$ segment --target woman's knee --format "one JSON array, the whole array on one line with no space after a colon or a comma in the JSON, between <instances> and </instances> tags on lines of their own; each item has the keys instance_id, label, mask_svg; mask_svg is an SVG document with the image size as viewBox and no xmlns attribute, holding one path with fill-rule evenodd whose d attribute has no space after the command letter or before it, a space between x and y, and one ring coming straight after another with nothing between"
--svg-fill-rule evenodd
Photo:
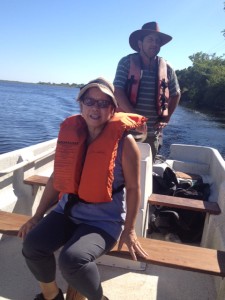
<instances>
[{"instance_id":1,"label":"woman's knee","mask_svg":"<svg viewBox=\"0 0 225 300\"><path fill-rule=\"evenodd\" d=\"M35 238L34 240L32 234L28 234L23 242L22 252L23 254L26 258L32 257L34 256L35 257L39 251L38 252L37 246L35 242Z\"/></svg>"},{"instance_id":2,"label":"woman's knee","mask_svg":"<svg viewBox=\"0 0 225 300\"><path fill-rule=\"evenodd\" d=\"M39 258L48 256L53 254L53 252L49 246L48 243L46 243L45 239L40 239L38 235L37 235L35 231L30 231L27 235L23 242L22 252L25 257L28 258L39 259Z\"/></svg>"},{"instance_id":3,"label":"woman's knee","mask_svg":"<svg viewBox=\"0 0 225 300\"><path fill-rule=\"evenodd\" d=\"M82 269L82 267L89 263L91 260L91 259L87 254L86 256L84 251L80 252L66 250L62 249L60 253L58 261L59 267L61 271L64 276L65 277L73 275L73 276Z\"/></svg>"}]
</instances>

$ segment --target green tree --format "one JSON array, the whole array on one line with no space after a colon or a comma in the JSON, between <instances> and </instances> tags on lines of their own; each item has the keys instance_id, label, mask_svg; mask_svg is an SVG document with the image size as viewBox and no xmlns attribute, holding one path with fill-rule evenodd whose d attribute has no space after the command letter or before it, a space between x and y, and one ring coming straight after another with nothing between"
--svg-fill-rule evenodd
<instances>
[{"instance_id":1,"label":"green tree","mask_svg":"<svg viewBox=\"0 0 225 300\"><path fill-rule=\"evenodd\" d=\"M225 61L222 56L218 57L214 54L210 55L202 52L197 52L199 53L194 54L189 57L192 62L192 66L186 69L178 71L177 72L178 79L181 87L182 96L181 99L181 103L185 104L200 110L204 108L211 109L216 109L225 110Z\"/></svg>"}]
</instances>

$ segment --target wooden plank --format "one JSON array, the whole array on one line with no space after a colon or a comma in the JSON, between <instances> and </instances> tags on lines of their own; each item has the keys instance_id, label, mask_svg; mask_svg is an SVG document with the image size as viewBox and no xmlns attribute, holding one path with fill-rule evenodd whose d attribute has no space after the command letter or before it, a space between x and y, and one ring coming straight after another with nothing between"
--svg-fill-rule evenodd
<instances>
[{"instance_id":1,"label":"wooden plank","mask_svg":"<svg viewBox=\"0 0 225 300\"><path fill-rule=\"evenodd\" d=\"M219 207L218 203L199 200L186 198L170 196L166 195L156 194L153 193L148 199L148 202L152 205L166 206L170 207L181 208L189 210L199 211L217 215L221 213L220 207Z\"/></svg>"},{"instance_id":2,"label":"wooden plank","mask_svg":"<svg viewBox=\"0 0 225 300\"><path fill-rule=\"evenodd\" d=\"M146 259L139 257L138 260L147 263L170 267L173 268L186 270L220 276L225 277L225 252L216 250L176 243L139 237L137 238L145 250L148 254L148 258ZM125 245L121 251L117 251L117 244L107 255L128 259L132 259Z\"/></svg>"},{"instance_id":3,"label":"wooden plank","mask_svg":"<svg viewBox=\"0 0 225 300\"><path fill-rule=\"evenodd\" d=\"M142 262L170 267L173 268L209 274L217 276L225 277L225 252L216 250L182 244L139 237L139 241L148 254L147 259L139 257L138 260ZM22 215L0 211L0 233L12 235L16 235L19 229L30 217L25 215ZM123 246L122 250L118 252L117 245L106 255L114 256L131 260L132 259L126 246Z\"/></svg>"},{"instance_id":4,"label":"wooden plank","mask_svg":"<svg viewBox=\"0 0 225 300\"><path fill-rule=\"evenodd\" d=\"M26 184L35 185L46 186L46 185L48 181L49 177L40 175L34 175L29 177L25 179L24 178L24 183Z\"/></svg>"},{"instance_id":5,"label":"wooden plank","mask_svg":"<svg viewBox=\"0 0 225 300\"><path fill-rule=\"evenodd\" d=\"M217 215L221 213L221 211L219 205L215 202L211 202L193 199L179 197L175 197L166 195L157 194L153 194L149 197L148 202L152 205L156 205L172 207L181 208L189 210L192 210L204 212ZM40 175L34 175L29 177L24 180L24 183L32 185L35 185L46 186L49 177Z\"/></svg>"},{"instance_id":6,"label":"wooden plank","mask_svg":"<svg viewBox=\"0 0 225 300\"><path fill-rule=\"evenodd\" d=\"M12 235L16 236L17 235L20 228L30 217L30 216L12 213L7 212L3 211L0 211L0 233L6 234L8 235Z\"/></svg>"}]
</instances>

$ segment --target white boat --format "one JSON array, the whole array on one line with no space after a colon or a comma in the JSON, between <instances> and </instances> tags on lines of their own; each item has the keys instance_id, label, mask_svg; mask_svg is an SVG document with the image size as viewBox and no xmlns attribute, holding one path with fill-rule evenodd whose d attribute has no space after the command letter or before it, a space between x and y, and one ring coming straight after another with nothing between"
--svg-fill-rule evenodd
<instances>
[{"instance_id":1,"label":"white boat","mask_svg":"<svg viewBox=\"0 0 225 300\"><path fill-rule=\"evenodd\" d=\"M225 280L221 277L149 264L125 260L105 256L98 262L105 293L110 300L135 300L140 299L163 300L225 300ZM24 184L24 179L33 175L49 176L52 171L56 139L0 155L0 210L22 214L32 215L41 197L44 187ZM174 170L201 175L204 181L210 184L211 190L209 201L216 201L220 207L221 211L219 215L206 214L205 223L201 243L202 247L225 251L225 162L217 150L212 148L188 145L171 145L170 152L167 162ZM39 292L39 286L28 270L21 253L22 243L21 239L1 234L0 249L0 299L23 300L33 299L34 295ZM147 201L152 192L152 164L149 144L138 144L141 151L141 181L142 199L136 227L137 234L141 236L147 236L148 210ZM66 284L58 271L57 280L61 288L66 292ZM154 165L154 169L160 168L160 165Z\"/></svg>"}]
</instances>

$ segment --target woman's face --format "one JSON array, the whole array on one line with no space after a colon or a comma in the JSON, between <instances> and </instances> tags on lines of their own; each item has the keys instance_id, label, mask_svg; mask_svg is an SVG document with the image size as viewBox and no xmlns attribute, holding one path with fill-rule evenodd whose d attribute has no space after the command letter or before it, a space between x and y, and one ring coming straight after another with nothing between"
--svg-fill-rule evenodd
<instances>
[{"instance_id":1,"label":"woman's face","mask_svg":"<svg viewBox=\"0 0 225 300\"><path fill-rule=\"evenodd\" d=\"M105 94L99 89L96 87L94 87L87 90L87 91L82 98L81 103L80 101L82 115L86 122L89 128L91 128L104 127L105 123L109 120L110 120L114 113L115 109L112 102L111 97Z\"/></svg>"}]
</instances>

